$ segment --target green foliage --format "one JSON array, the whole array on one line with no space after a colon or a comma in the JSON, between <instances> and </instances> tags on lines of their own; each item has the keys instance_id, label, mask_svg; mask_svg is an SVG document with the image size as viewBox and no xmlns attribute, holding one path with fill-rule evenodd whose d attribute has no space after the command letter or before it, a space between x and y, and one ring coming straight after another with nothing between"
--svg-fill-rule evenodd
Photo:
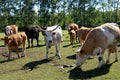
<instances>
[{"instance_id":1,"label":"green foliage","mask_svg":"<svg viewBox=\"0 0 120 80\"><path fill-rule=\"evenodd\" d=\"M66 29L66 26L71 23L76 23L80 26L94 27L104 23L107 22L114 22L119 23L120 21L120 9L119 11L120 5L119 7L120 2L116 0L117 1L111 0L105 0L101 1L97 0L0 0L0 25L1 27L5 27L6 25L15 24L20 28L24 26L35 24L44 27L50 26L58 24L62 26L63 29ZM34 9L36 5L37 9L37 11Z\"/></svg>"}]
</instances>

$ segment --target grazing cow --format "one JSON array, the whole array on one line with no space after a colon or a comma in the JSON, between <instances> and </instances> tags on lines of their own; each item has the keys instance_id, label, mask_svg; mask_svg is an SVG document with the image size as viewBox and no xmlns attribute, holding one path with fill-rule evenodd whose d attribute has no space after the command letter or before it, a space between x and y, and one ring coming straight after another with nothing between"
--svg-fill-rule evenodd
<instances>
[{"instance_id":1,"label":"grazing cow","mask_svg":"<svg viewBox=\"0 0 120 80\"><path fill-rule=\"evenodd\" d=\"M78 29L77 32L76 36L78 37L80 43L83 44L84 41L87 35L93 28L82 27Z\"/></svg>"},{"instance_id":2,"label":"grazing cow","mask_svg":"<svg viewBox=\"0 0 120 80\"><path fill-rule=\"evenodd\" d=\"M69 33L70 37L70 42L72 45L75 41L76 37L76 32L73 30L72 29Z\"/></svg>"},{"instance_id":3,"label":"grazing cow","mask_svg":"<svg viewBox=\"0 0 120 80\"><path fill-rule=\"evenodd\" d=\"M9 50L9 55L8 60L12 59L11 58L11 54L12 50L14 50L15 48L18 58L20 58L20 56L18 52L18 47L21 46L22 46L23 51L23 55L22 53L21 57L24 57L26 52L25 53L26 49L26 43L27 37L25 33L26 32L23 32L15 34L8 36L7 36L4 38L5 44L8 48Z\"/></svg>"},{"instance_id":4,"label":"grazing cow","mask_svg":"<svg viewBox=\"0 0 120 80\"><path fill-rule=\"evenodd\" d=\"M44 28L44 30L42 30L42 34L44 35L44 39L46 43L46 59L48 59L49 48L51 48L52 44L54 44L56 48L56 54L60 60L61 57L60 52L60 44L62 40L62 28L59 26L52 26L50 27Z\"/></svg>"},{"instance_id":5,"label":"grazing cow","mask_svg":"<svg viewBox=\"0 0 120 80\"><path fill-rule=\"evenodd\" d=\"M9 25L5 27L4 32L6 36L8 36L12 34L16 34L18 31L18 27L15 25Z\"/></svg>"},{"instance_id":6,"label":"grazing cow","mask_svg":"<svg viewBox=\"0 0 120 80\"><path fill-rule=\"evenodd\" d=\"M71 23L70 25L69 23L67 30L68 28L68 34L70 35L71 30L74 30L76 32L78 28L79 30L79 26L77 24L73 23ZM76 43L77 41L77 36L76 38ZM70 41L71 43L71 40Z\"/></svg>"},{"instance_id":7,"label":"grazing cow","mask_svg":"<svg viewBox=\"0 0 120 80\"><path fill-rule=\"evenodd\" d=\"M117 50L116 47L117 47L117 43L120 38L120 30L118 25L114 23L106 23L102 25L98 27L97 27L92 30L91 31L86 38L84 43L81 48L82 49L79 49L76 55L76 62L77 66L81 66L87 58L91 55L96 55L100 56L98 58L99 61L98 68L102 67L104 64L104 62L103 55L107 47L109 50L110 51L112 51L110 52ZM115 53L115 61L117 61L118 60L117 55L117 53ZM108 53L108 59L107 61L109 62L110 53L109 55Z\"/></svg>"},{"instance_id":8,"label":"grazing cow","mask_svg":"<svg viewBox=\"0 0 120 80\"><path fill-rule=\"evenodd\" d=\"M33 40L35 37L37 44L38 47L39 45L39 34L40 30L38 26L34 25L32 26L30 26L24 27L25 32L28 38L28 47L30 47L30 38L31 40L31 45L33 48Z\"/></svg>"}]
</instances>

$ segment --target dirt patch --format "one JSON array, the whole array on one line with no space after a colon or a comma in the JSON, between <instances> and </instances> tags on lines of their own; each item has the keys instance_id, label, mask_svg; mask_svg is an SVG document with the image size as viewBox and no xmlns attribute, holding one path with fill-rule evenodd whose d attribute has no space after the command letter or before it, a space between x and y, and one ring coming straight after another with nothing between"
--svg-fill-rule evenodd
<instances>
[{"instance_id":1,"label":"dirt patch","mask_svg":"<svg viewBox=\"0 0 120 80\"><path fill-rule=\"evenodd\" d=\"M8 57L7 51L7 47L1 46L0 49L0 55L5 56L3 57Z\"/></svg>"}]
</instances>

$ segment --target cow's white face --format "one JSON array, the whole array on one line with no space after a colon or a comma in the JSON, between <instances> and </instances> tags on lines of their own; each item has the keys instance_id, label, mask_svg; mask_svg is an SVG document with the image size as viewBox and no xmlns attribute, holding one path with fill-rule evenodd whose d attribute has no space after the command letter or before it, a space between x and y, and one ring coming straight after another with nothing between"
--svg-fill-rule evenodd
<instances>
[{"instance_id":1,"label":"cow's white face","mask_svg":"<svg viewBox=\"0 0 120 80\"><path fill-rule=\"evenodd\" d=\"M81 55L80 50L79 48L76 53L76 64L78 67L82 67L81 66L84 62L90 55Z\"/></svg>"},{"instance_id":2,"label":"cow's white face","mask_svg":"<svg viewBox=\"0 0 120 80\"><path fill-rule=\"evenodd\" d=\"M10 26L7 26L5 29L5 34L7 35L11 35L13 32Z\"/></svg>"},{"instance_id":3,"label":"cow's white face","mask_svg":"<svg viewBox=\"0 0 120 80\"><path fill-rule=\"evenodd\" d=\"M50 48L52 45L53 41L53 37L55 34L55 32L49 31L45 31L44 33L44 37L48 47Z\"/></svg>"}]
</instances>

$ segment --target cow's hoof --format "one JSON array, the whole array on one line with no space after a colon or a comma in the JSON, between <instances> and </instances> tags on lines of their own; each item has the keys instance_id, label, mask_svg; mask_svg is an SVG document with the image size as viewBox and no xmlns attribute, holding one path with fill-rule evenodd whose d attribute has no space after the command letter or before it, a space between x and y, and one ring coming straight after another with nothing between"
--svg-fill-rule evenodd
<instances>
[{"instance_id":1,"label":"cow's hoof","mask_svg":"<svg viewBox=\"0 0 120 80\"><path fill-rule=\"evenodd\" d=\"M110 62L107 60L106 63L107 64Z\"/></svg>"},{"instance_id":2,"label":"cow's hoof","mask_svg":"<svg viewBox=\"0 0 120 80\"><path fill-rule=\"evenodd\" d=\"M20 56L23 57L25 57L25 55Z\"/></svg>"},{"instance_id":3,"label":"cow's hoof","mask_svg":"<svg viewBox=\"0 0 120 80\"><path fill-rule=\"evenodd\" d=\"M118 62L118 59L117 59L113 62Z\"/></svg>"}]
</instances>

